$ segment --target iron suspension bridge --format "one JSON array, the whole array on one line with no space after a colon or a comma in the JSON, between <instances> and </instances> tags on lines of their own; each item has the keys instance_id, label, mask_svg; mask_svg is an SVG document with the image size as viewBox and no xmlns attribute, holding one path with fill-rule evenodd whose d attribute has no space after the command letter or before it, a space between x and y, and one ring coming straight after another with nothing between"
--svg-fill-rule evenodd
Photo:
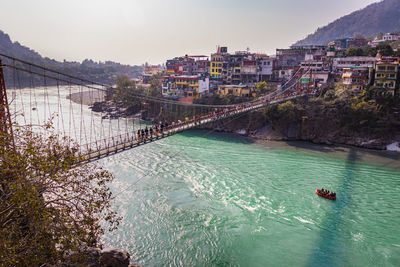
<instances>
[{"instance_id":1,"label":"iron suspension bridge","mask_svg":"<svg viewBox=\"0 0 400 267\"><path fill-rule=\"evenodd\" d=\"M34 128L41 134L46 135L49 128L45 127L51 119L53 126L53 130L61 136L68 136L77 142L79 146L79 154L85 162L90 162L130 149L162 139L187 130L203 127L211 127L214 123L234 120L250 112L278 103L313 94L309 87L305 89L299 86L302 75L309 73L311 69L300 69L280 89L245 103L224 105L187 104L164 98L150 96L139 93L131 93L131 97L140 103L140 115L151 103L154 117L163 117L163 121L154 126L147 125L140 119L124 118L90 110L86 105L97 101L102 102L109 86L94 82L64 73L0 53L0 132L13 136L13 128L22 126ZM119 102L111 101L114 112L121 113ZM74 93L78 95L78 101L72 101ZM5 71L10 79L6 81ZM26 87L27 76L30 83ZM89 101L84 100L85 94ZM11 93L11 98L7 95Z\"/></svg>"}]
</instances>

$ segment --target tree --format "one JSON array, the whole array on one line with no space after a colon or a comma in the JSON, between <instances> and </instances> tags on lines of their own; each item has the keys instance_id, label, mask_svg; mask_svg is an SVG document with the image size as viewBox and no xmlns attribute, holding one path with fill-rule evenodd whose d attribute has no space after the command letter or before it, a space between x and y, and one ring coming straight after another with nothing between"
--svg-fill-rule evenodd
<instances>
[{"instance_id":1,"label":"tree","mask_svg":"<svg viewBox=\"0 0 400 267\"><path fill-rule=\"evenodd\" d=\"M351 56L364 56L364 50L362 48L356 47L351 47L346 50L346 56L350 57Z\"/></svg>"},{"instance_id":2,"label":"tree","mask_svg":"<svg viewBox=\"0 0 400 267\"><path fill-rule=\"evenodd\" d=\"M150 86L147 88L146 93L147 96L156 97L162 97L162 85L161 80L159 75L153 75L150 79Z\"/></svg>"},{"instance_id":3,"label":"tree","mask_svg":"<svg viewBox=\"0 0 400 267\"><path fill-rule=\"evenodd\" d=\"M129 109L131 113L137 112L140 108L141 102L139 96L143 95L144 91L143 87L135 85L137 84L127 76L122 76L117 79L115 88L112 88L113 92L113 100L116 102L121 102L125 107Z\"/></svg>"},{"instance_id":4,"label":"tree","mask_svg":"<svg viewBox=\"0 0 400 267\"><path fill-rule=\"evenodd\" d=\"M380 44L376 47L379 52L380 50L381 55L384 56L393 56L394 54L394 52L391 46L387 43L382 43L384 44Z\"/></svg>"},{"instance_id":5,"label":"tree","mask_svg":"<svg viewBox=\"0 0 400 267\"><path fill-rule=\"evenodd\" d=\"M395 54L392 47L387 43L382 43L384 44L379 44L379 45L373 48L369 48L367 52L367 55L372 56L376 56L378 52L380 52L382 56L394 56Z\"/></svg>"},{"instance_id":6,"label":"tree","mask_svg":"<svg viewBox=\"0 0 400 267\"><path fill-rule=\"evenodd\" d=\"M256 90L258 95L261 95L266 93L267 91L267 84L264 80L263 82L259 82L256 86Z\"/></svg>"},{"instance_id":7,"label":"tree","mask_svg":"<svg viewBox=\"0 0 400 267\"><path fill-rule=\"evenodd\" d=\"M82 249L98 245L100 237L104 232L102 224L107 223L111 230L115 229L121 219L111 210L112 194L107 184L113 180L113 175L93 164L87 165L80 164L84 158L77 154L79 147L66 137L61 140L53 133L46 138L34 133L30 129L18 130L15 134L15 145L11 146L6 137L0 139L0 266L40 266L44 264L55 264L66 261L79 260L83 257Z\"/></svg>"},{"instance_id":8,"label":"tree","mask_svg":"<svg viewBox=\"0 0 400 267\"><path fill-rule=\"evenodd\" d=\"M292 101L288 101L281 104L279 104L277 110L280 115L281 119L288 122L293 122L297 120L297 112L298 114L296 107Z\"/></svg>"}]
</instances>

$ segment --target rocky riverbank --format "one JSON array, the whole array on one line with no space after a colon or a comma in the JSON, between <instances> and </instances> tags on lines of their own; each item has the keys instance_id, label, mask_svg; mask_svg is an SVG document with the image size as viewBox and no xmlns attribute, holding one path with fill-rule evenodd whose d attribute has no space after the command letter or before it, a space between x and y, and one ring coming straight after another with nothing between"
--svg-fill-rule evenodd
<instances>
[{"instance_id":1,"label":"rocky riverbank","mask_svg":"<svg viewBox=\"0 0 400 267\"><path fill-rule=\"evenodd\" d=\"M369 133L361 131L353 131L340 126L333 121L322 117L318 119L306 119L295 122L290 122L278 120L273 122L268 121L265 115L265 111L261 110L244 116L233 121L223 122L216 124L212 127L205 127L208 129L213 129L220 132L236 133L247 136L256 140L267 141L308 141L316 144L331 145L346 145L378 150L384 150L399 151L400 133Z\"/></svg>"},{"instance_id":2,"label":"rocky riverbank","mask_svg":"<svg viewBox=\"0 0 400 267\"><path fill-rule=\"evenodd\" d=\"M91 105L95 104L93 103L104 101L105 96L105 92L104 91L96 90L97 91L94 90L90 91L80 92L69 94L66 98L78 104Z\"/></svg>"},{"instance_id":3,"label":"rocky riverbank","mask_svg":"<svg viewBox=\"0 0 400 267\"><path fill-rule=\"evenodd\" d=\"M84 260L73 260L69 261L56 266L62 267L67 266L78 266L99 267L138 267L137 263L130 262L130 254L127 252L113 248L107 248L103 249L95 248L89 248L84 251L83 255Z\"/></svg>"}]
</instances>

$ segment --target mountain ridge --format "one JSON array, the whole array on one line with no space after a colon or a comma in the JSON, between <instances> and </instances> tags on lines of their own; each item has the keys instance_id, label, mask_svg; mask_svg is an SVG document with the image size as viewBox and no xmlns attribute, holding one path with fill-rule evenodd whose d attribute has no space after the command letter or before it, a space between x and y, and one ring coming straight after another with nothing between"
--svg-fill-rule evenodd
<instances>
[{"instance_id":1,"label":"mountain ridge","mask_svg":"<svg viewBox=\"0 0 400 267\"><path fill-rule=\"evenodd\" d=\"M365 36L373 36L380 32L384 33L398 31L400 30L400 0L384 0L379 2L371 4L362 9L355 11L336 20L321 28L318 28L314 33L309 35L305 38L296 42L294 45L309 45L313 44L317 45L321 45L333 40L342 38L351 37L358 34Z\"/></svg>"},{"instance_id":2,"label":"mountain ridge","mask_svg":"<svg viewBox=\"0 0 400 267\"><path fill-rule=\"evenodd\" d=\"M120 76L125 75L131 78L135 78L142 73L143 70L142 66L137 66L125 65L111 61L99 62L95 62L89 59L86 59L81 62L67 61L62 62L42 56L34 50L21 44L17 41L13 42L8 34L0 30L0 53L13 57L60 72L95 82L108 84L110 83L114 83L117 77ZM22 74L20 83L24 86L30 86L32 78L29 74ZM12 71L6 68L5 73L6 80L11 80L12 76ZM36 77L34 81L35 86L43 85L43 81ZM3 57L2 59L4 63L13 64L12 60Z\"/></svg>"}]
</instances>

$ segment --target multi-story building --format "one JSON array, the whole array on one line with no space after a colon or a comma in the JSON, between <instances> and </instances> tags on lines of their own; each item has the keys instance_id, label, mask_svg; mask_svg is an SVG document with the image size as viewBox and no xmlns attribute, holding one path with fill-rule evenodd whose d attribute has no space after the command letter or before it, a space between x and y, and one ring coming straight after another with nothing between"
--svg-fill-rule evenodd
<instances>
[{"instance_id":1,"label":"multi-story building","mask_svg":"<svg viewBox=\"0 0 400 267\"><path fill-rule=\"evenodd\" d=\"M182 57L176 57L176 58L168 60L167 60L166 64L166 68L167 74L172 75L182 75L183 71L183 66Z\"/></svg>"},{"instance_id":2,"label":"multi-story building","mask_svg":"<svg viewBox=\"0 0 400 267\"><path fill-rule=\"evenodd\" d=\"M394 60L384 60L384 59L377 62L375 68L375 76L374 87L378 89L383 89L383 93L393 95L394 97L395 91L398 87L399 79L399 62Z\"/></svg>"},{"instance_id":3,"label":"multi-story building","mask_svg":"<svg viewBox=\"0 0 400 267\"><path fill-rule=\"evenodd\" d=\"M185 97L189 94L193 96L198 96L202 94L207 93L209 89L209 77L205 76L197 75L190 76L184 75L178 76L165 76L163 82L163 94L167 96L174 96Z\"/></svg>"},{"instance_id":4,"label":"multi-story building","mask_svg":"<svg viewBox=\"0 0 400 267\"><path fill-rule=\"evenodd\" d=\"M361 57L353 57L335 58L333 59L332 70L335 72L339 72L342 74L344 70L345 69L357 67L364 67L373 68L377 59L376 57L363 57L359 56Z\"/></svg>"},{"instance_id":5,"label":"multi-story building","mask_svg":"<svg viewBox=\"0 0 400 267\"><path fill-rule=\"evenodd\" d=\"M209 70L209 61L207 56L202 55L190 56L186 55L182 57L177 57L173 59L167 60L166 64L167 74L174 75L198 75L207 74Z\"/></svg>"},{"instance_id":6,"label":"multi-story building","mask_svg":"<svg viewBox=\"0 0 400 267\"><path fill-rule=\"evenodd\" d=\"M298 67L302 61L306 60L306 55L311 55L316 58L326 55L327 46L318 46L311 45L307 46L292 46L288 49L276 49L276 59L278 63L278 68L283 69L287 68Z\"/></svg>"},{"instance_id":7,"label":"multi-story building","mask_svg":"<svg viewBox=\"0 0 400 267\"><path fill-rule=\"evenodd\" d=\"M385 41L395 41L400 40L400 35L389 33L385 33L387 34L383 35L382 40Z\"/></svg>"},{"instance_id":8,"label":"multi-story building","mask_svg":"<svg viewBox=\"0 0 400 267\"><path fill-rule=\"evenodd\" d=\"M228 52L227 47L218 47L217 52L213 54L211 54L210 71L210 75L212 79L218 79L222 78L223 70L223 63L227 60L225 59L229 56Z\"/></svg>"},{"instance_id":9,"label":"multi-story building","mask_svg":"<svg viewBox=\"0 0 400 267\"><path fill-rule=\"evenodd\" d=\"M274 59L263 55L258 55L257 64L258 65L257 72L257 81L268 81L272 80L273 71L274 63Z\"/></svg>"},{"instance_id":10,"label":"multi-story building","mask_svg":"<svg viewBox=\"0 0 400 267\"><path fill-rule=\"evenodd\" d=\"M220 85L252 85L260 81L268 81L272 79L274 67L276 63L274 59L269 57L265 54L255 54L248 51L239 51L229 55L227 47L218 47L216 53L211 54L211 60L204 56L191 56L177 57L166 62L167 75L182 77L186 76L209 75L210 79L209 88L216 91ZM182 90L181 85L185 88L190 85L167 81L163 90L165 94L173 92L176 90ZM172 81L176 79L171 76Z\"/></svg>"},{"instance_id":11,"label":"multi-story building","mask_svg":"<svg viewBox=\"0 0 400 267\"><path fill-rule=\"evenodd\" d=\"M191 75L204 75L209 74L210 64L210 62L207 56L201 55L197 55L193 56L188 56L194 59L193 68L192 66L192 71Z\"/></svg>"},{"instance_id":12,"label":"multi-story building","mask_svg":"<svg viewBox=\"0 0 400 267\"><path fill-rule=\"evenodd\" d=\"M330 73L328 70L324 70L323 69L319 70L310 70L301 75L301 85L303 88L307 88L310 86L314 88L316 88L322 85L324 85L328 83L328 81Z\"/></svg>"},{"instance_id":13,"label":"multi-story building","mask_svg":"<svg viewBox=\"0 0 400 267\"><path fill-rule=\"evenodd\" d=\"M319 70L324 68L324 62L322 61L313 60L309 60L307 61L302 61L300 64L300 66L304 69L308 69Z\"/></svg>"},{"instance_id":14,"label":"multi-story building","mask_svg":"<svg viewBox=\"0 0 400 267\"><path fill-rule=\"evenodd\" d=\"M256 95L255 86L253 85L219 85L217 93L221 96L233 95L239 97L255 97Z\"/></svg>"},{"instance_id":15,"label":"multi-story building","mask_svg":"<svg viewBox=\"0 0 400 267\"><path fill-rule=\"evenodd\" d=\"M234 54L230 54L225 57L225 61L223 64L222 79L221 83L224 84L239 84L242 82L241 78L241 74L243 58L247 57L250 53L246 52L239 51Z\"/></svg>"},{"instance_id":16,"label":"multi-story building","mask_svg":"<svg viewBox=\"0 0 400 267\"><path fill-rule=\"evenodd\" d=\"M265 54L254 54L247 51L238 51L233 54L229 54L226 47L219 47L217 53L211 54L210 72L213 83L217 85L240 84L250 84L271 79L273 72L274 61Z\"/></svg>"},{"instance_id":17,"label":"multi-story building","mask_svg":"<svg viewBox=\"0 0 400 267\"><path fill-rule=\"evenodd\" d=\"M257 69L258 71L257 60L253 57L247 57L249 58L244 58L242 62L241 73L241 83L244 84L252 84L257 83L258 79L257 78Z\"/></svg>"},{"instance_id":18,"label":"multi-story building","mask_svg":"<svg viewBox=\"0 0 400 267\"><path fill-rule=\"evenodd\" d=\"M382 39L374 38L374 40L368 43L370 47L375 47L384 42L388 42L400 40L400 35L391 33L386 33L386 34L382 36Z\"/></svg>"},{"instance_id":19,"label":"multi-story building","mask_svg":"<svg viewBox=\"0 0 400 267\"><path fill-rule=\"evenodd\" d=\"M343 84L347 86L350 89L362 90L371 82L371 78L372 68L366 67L352 67L350 68L345 68L343 73L342 76L342 80Z\"/></svg>"},{"instance_id":20,"label":"multi-story building","mask_svg":"<svg viewBox=\"0 0 400 267\"><path fill-rule=\"evenodd\" d=\"M301 77L301 82L303 87L307 87L311 85L315 87L316 86L327 84L328 82L329 77L330 73L330 67L328 63L322 60L305 60L307 61L302 61L300 65L301 69L300 71Z\"/></svg>"}]
</instances>

